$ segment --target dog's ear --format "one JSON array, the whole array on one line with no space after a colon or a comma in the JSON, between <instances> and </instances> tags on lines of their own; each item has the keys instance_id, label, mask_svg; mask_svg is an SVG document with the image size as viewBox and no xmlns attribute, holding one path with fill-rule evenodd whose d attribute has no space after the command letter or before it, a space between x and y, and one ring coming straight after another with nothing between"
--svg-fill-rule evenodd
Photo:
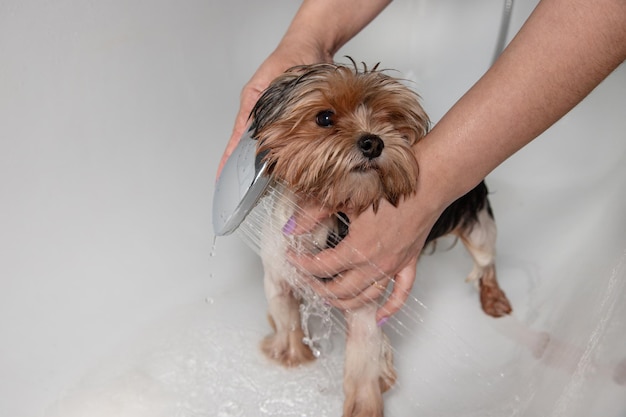
<instances>
[{"instance_id":1,"label":"dog's ear","mask_svg":"<svg viewBox=\"0 0 626 417\"><path fill-rule=\"evenodd\" d=\"M281 117L286 108L292 101L292 97L296 86L299 82L304 70L300 67L294 67L272 81L268 88L262 94L253 108L249 116L251 123L252 136L256 137L259 131L263 129L267 125L271 124Z\"/></svg>"},{"instance_id":2,"label":"dog's ear","mask_svg":"<svg viewBox=\"0 0 626 417\"><path fill-rule=\"evenodd\" d=\"M428 116L424 110L421 105L417 100L419 100L419 95L417 99L413 104L408 110L411 116L410 119L412 122L411 130L412 130L414 136L410 141L410 145L412 146L421 139L429 132L430 128L430 120Z\"/></svg>"},{"instance_id":3,"label":"dog's ear","mask_svg":"<svg viewBox=\"0 0 626 417\"><path fill-rule=\"evenodd\" d=\"M409 87L399 82L397 85L402 87L395 92L393 100L388 107L395 108L399 113L398 122L395 127L406 134L405 136L410 146L412 146L425 136L429 132L430 126L430 120L421 104L421 97Z\"/></svg>"},{"instance_id":4,"label":"dog's ear","mask_svg":"<svg viewBox=\"0 0 626 417\"><path fill-rule=\"evenodd\" d=\"M266 126L273 123L291 109L293 105L302 99L303 92L316 90L311 86L321 80L325 79L328 73L334 72L341 68L335 64L323 63L296 66L289 69L284 73L275 79L262 94L250 113L251 125L252 133L254 138Z\"/></svg>"}]
</instances>

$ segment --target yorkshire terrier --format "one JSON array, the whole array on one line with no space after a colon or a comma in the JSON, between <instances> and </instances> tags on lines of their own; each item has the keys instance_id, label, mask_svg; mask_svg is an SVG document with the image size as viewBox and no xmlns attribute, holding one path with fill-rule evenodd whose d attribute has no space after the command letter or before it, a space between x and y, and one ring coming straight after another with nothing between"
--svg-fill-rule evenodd
<instances>
[{"instance_id":1,"label":"yorkshire terrier","mask_svg":"<svg viewBox=\"0 0 626 417\"><path fill-rule=\"evenodd\" d=\"M339 214L323 221L298 244L313 252L336 246L349 232L349 219L344 213L360 213L372 206L376 210L383 198L395 206L404 197L416 192L418 165L411 148L428 132L430 122L419 101L419 96L402 82L375 67L359 69L353 61L353 66L326 63L292 68L273 81L250 112L252 136L258 140L257 156L265 161L280 194L271 211L272 222L281 225L288 224L299 204L306 201L318 201L327 211ZM375 320L379 300L372 300L371 304L344 313L347 327L344 378L344 417L383 417L383 393L394 385L396 375L393 365L392 347ZM264 266L264 284L269 307L269 320L275 332L263 340L261 348L269 358L289 367L313 360L314 356L309 347L304 344L300 316L299 272L287 263L285 254L293 244L279 230L267 228L263 232L260 251ZM427 243L447 234L457 235L471 255L475 265L466 280L478 285L482 308L489 316L498 317L511 313L511 305L497 283L494 264L496 228L485 184L481 183L445 210L430 232Z\"/></svg>"}]
</instances>

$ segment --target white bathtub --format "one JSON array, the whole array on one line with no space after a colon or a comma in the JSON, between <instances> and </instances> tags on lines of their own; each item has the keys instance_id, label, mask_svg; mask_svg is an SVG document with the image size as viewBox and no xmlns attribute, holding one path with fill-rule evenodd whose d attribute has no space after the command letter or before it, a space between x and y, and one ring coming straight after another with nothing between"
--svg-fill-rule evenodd
<instances>
[{"instance_id":1,"label":"white bathtub","mask_svg":"<svg viewBox=\"0 0 626 417\"><path fill-rule=\"evenodd\" d=\"M312 366L290 371L275 368L258 353L257 343L268 330L258 257L235 236L214 240L210 222L214 174L237 109L239 89L281 37L298 4L292 1L59 1L55 2L7 0L0 8L0 417L133 416L339 416L341 401L341 347L339 342ZM515 307L513 317L496 321L480 313L476 292L462 281L471 264L461 245L422 257L406 329L401 335L392 330L400 376L399 385L386 396L387 416L626 416L626 117L626 69L623 65L588 98L543 136L497 169L488 179L499 229L499 279ZM435 122L490 64L502 9L501 1L395 1L375 22L338 54L396 69L413 80ZM516 2L512 31L517 30L534 5Z\"/></svg>"}]
</instances>

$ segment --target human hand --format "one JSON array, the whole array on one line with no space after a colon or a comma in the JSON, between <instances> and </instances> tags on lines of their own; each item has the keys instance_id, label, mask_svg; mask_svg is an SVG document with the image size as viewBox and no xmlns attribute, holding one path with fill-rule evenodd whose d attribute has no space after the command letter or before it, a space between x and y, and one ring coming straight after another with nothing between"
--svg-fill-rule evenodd
<instances>
[{"instance_id":1,"label":"human hand","mask_svg":"<svg viewBox=\"0 0 626 417\"><path fill-rule=\"evenodd\" d=\"M273 80L289 68L298 65L311 64L321 62L329 62L333 59L315 48L308 48L301 45L296 49L283 42L277 48L261 65L243 88L240 95L240 106L231 135L220 161L217 173L218 178L226 161L235 149L247 127L249 115L252 109L260 96Z\"/></svg>"},{"instance_id":2,"label":"human hand","mask_svg":"<svg viewBox=\"0 0 626 417\"><path fill-rule=\"evenodd\" d=\"M345 310L357 308L381 297L392 282L393 288L384 304L378 310L376 320L380 324L400 309L408 298L415 279L417 261L427 236L442 210L429 207L414 195L402 200L396 208L386 201L382 201L376 214L371 208L357 216L348 215L350 222L349 234L334 249L327 249L315 255L291 253L290 260L296 267L307 272L311 277L309 283L313 289L335 307ZM312 228L313 224L329 215L318 208L309 206L295 219L296 223L292 233L301 234ZM332 280L319 280L312 277L328 277L335 276Z\"/></svg>"}]
</instances>

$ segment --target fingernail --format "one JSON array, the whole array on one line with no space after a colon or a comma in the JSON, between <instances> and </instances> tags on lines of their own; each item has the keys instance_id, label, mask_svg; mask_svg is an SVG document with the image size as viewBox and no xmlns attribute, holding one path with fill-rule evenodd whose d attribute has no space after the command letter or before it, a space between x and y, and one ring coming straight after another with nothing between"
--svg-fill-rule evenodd
<instances>
[{"instance_id":1,"label":"fingernail","mask_svg":"<svg viewBox=\"0 0 626 417\"><path fill-rule=\"evenodd\" d=\"M384 325L388 320L388 317L384 317L377 322L377 326L380 327Z\"/></svg>"},{"instance_id":2,"label":"fingernail","mask_svg":"<svg viewBox=\"0 0 626 417\"><path fill-rule=\"evenodd\" d=\"M286 235L291 235L294 231L296 227L296 221L294 216L291 216L287 222L285 224L282 229L283 234Z\"/></svg>"}]
</instances>

